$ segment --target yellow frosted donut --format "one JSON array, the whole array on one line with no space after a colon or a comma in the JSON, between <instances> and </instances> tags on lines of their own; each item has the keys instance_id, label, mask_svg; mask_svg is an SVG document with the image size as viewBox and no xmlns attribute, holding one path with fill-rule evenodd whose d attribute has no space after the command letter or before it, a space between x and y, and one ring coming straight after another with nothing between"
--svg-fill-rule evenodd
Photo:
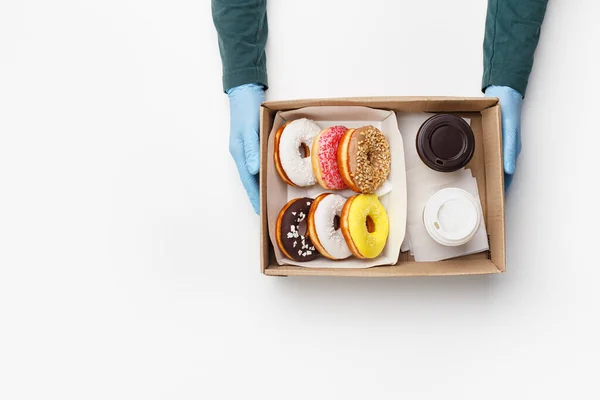
<instances>
[{"instance_id":1,"label":"yellow frosted donut","mask_svg":"<svg viewBox=\"0 0 600 400\"><path fill-rule=\"evenodd\" d=\"M343 207L340 219L340 224L343 235L350 250L356 257L363 258L375 258L381 253L386 243L389 231L389 222L387 212L375 194L361 194L350 197Z\"/></svg>"}]
</instances>

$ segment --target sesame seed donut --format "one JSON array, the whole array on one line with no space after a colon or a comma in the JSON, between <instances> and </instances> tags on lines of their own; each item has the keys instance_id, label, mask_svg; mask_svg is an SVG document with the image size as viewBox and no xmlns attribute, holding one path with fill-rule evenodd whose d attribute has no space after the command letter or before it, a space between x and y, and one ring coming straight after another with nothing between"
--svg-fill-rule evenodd
<instances>
[{"instance_id":1,"label":"sesame seed donut","mask_svg":"<svg viewBox=\"0 0 600 400\"><path fill-rule=\"evenodd\" d=\"M307 118L303 118L284 124L276 133L274 151L274 158L276 170L283 181L292 186L300 187L311 186L317 182L313 172L310 154L312 145L314 140L321 130L317 124Z\"/></svg>"},{"instance_id":2,"label":"sesame seed donut","mask_svg":"<svg viewBox=\"0 0 600 400\"><path fill-rule=\"evenodd\" d=\"M343 207L346 202L346 198L336 194L324 193L315 198L311 207L308 217L308 234L317 250L324 256L333 260L340 260L350 257L352 254L347 244L340 228L340 218Z\"/></svg>"},{"instance_id":3,"label":"sesame seed donut","mask_svg":"<svg viewBox=\"0 0 600 400\"><path fill-rule=\"evenodd\" d=\"M313 142L311 154L313 171L316 179L320 186L329 190L339 190L347 188L338 168L337 155L339 144L341 139L348 129L344 126L335 126L322 130Z\"/></svg>"},{"instance_id":4,"label":"sesame seed donut","mask_svg":"<svg viewBox=\"0 0 600 400\"><path fill-rule=\"evenodd\" d=\"M315 259L319 255L307 232L307 219L313 200L310 198L297 198L289 201L281 210L278 216L276 224L276 234L277 244L282 253L288 258L297 261L310 261Z\"/></svg>"},{"instance_id":5,"label":"sesame seed donut","mask_svg":"<svg viewBox=\"0 0 600 400\"><path fill-rule=\"evenodd\" d=\"M342 210L340 221L342 233L351 252L358 258L374 258L380 255L385 246L389 232L389 219L386 211L376 195L372 194L360 194L351 197L345 204Z\"/></svg>"},{"instance_id":6,"label":"sesame seed donut","mask_svg":"<svg viewBox=\"0 0 600 400\"><path fill-rule=\"evenodd\" d=\"M348 130L342 138L339 145L337 158L339 170L344 181L349 188L356 192L363 193L374 193L385 181L389 175L391 164L391 157L389 143L381 131L373 126L365 126L360 128Z\"/></svg>"}]
</instances>

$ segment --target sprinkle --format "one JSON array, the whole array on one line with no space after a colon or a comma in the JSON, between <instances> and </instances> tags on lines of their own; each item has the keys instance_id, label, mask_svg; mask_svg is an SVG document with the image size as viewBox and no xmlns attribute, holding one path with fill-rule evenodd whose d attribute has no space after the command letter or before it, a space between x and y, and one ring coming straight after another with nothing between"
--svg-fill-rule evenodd
<instances>
[{"instance_id":1,"label":"sprinkle","mask_svg":"<svg viewBox=\"0 0 600 400\"><path fill-rule=\"evenodd\" d=\"M295 212L290 213L293 215L294 215L298 214Z\"/></svg>"},{"instance_id":2,"label":"sprinkle","mask_svg":"<svg viewBox=\"0 0 600 400\"><path fill-rule=\"evenodd\" d=\"M291 227L291 232L294 232L295 231L295 227L293 224Z\"/></svg>"},{"instance_id":3,"label":"sprinkle","mask_svg":"<svg viewBox=\"0 0 600 400\"><path fill-rule=\"evenodd\" d=\"M310 206L311 204L311 202L307 202L307 206Z\"/></svg>"},{"instance_id":4,"label":"sprinkle","mask_svg":"<svg viewBox=\"0 0 600 400\"><path fill-rule=\"evenodd\" d=\"M318 156L322 178L328 188L333 189L342 189L346 188L346 184L343 181L338 168L337 159L337 152L339 144L347 129L345 126L335 126L330 128L326 133L320 136L319 147L319 152Z\"/></svg>"},{"instance_id":5,"label":"sprinkle","mask_svg":"<svg viewBox=\"0 0 600 400\"><path fill-rule=\"evenodd\" d=\"M306 257L307 253L305 251L303 254L302 252L302 257Z\"/></svg>"},{"instance_id":6,"label":"sprinkle","mask_svg":"<svg viewBox=\"0 0 600 400\"><path fill-rule=\"evenodd\" d=\"M294 241L293 244L294 249L295 248L297 244L297 241Z\"/></svg>"},{"instance_id":7,"label":"sprinkle","mask_svg":"<svg viewBox=\"0 0 600 400\"><path fill-rule=\"evenodd\" d=\"M287 233L287 238L293 238L293 234L290 232Z\"/></svg>"},{"instance_id":8,"label":"sprinkle","mask_svg":"<svg viewBox=\"0 0 600 400\"><path fill-rule=\"evenodd\" d=\"M302 250L298 250L298 255L302 255Z\"/></svg>"},{"instance_id":9,"label":"sprinkle","mask_svg":"<svg viewBox=\"0 0 600 400\"><path fill-rule=\"evenodd\" d=\"M307 255L311 255L312 253L310 250L306 252Z\"/></svg>"}]
</instances>

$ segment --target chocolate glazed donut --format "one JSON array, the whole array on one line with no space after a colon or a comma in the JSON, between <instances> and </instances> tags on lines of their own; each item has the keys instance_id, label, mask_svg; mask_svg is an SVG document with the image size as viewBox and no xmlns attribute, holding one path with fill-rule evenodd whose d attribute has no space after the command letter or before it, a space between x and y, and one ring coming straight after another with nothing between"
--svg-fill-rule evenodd
<instances>
[{"instance_id":1,"label":"chocolate glazed donut","mask_svg":"<svg viewBox=\"0 0 600 400\"><path fill-rule=\"evenodd\" d=\"M302 262L314 260L319 254L307 234L307 219L313 199L309 198L298 198L290 201L282 208L277 219L277 230L276 234L278 246L285 256L293 260Z\"/></svg>"}]
</instances>

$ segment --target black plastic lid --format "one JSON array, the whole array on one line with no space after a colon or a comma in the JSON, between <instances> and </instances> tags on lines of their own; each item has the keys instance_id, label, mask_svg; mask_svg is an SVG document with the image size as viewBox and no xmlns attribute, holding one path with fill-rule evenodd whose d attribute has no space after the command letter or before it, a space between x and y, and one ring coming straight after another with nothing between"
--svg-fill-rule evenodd
<instances>
[{"instance_id":1,"label":"black plastic lid","mask_svg":"<svg viewBox=\"0 0 600 400\"><path fill-rule=\"evenodd\" d=\"M471 159L473 155L475 147L475 140L473 132L470 127L463 119L453 115L447 114L439 114L433 116L425 121L420 128L418 132L416 141L417 151L422 161L430 168L442 172L453 172L465 166Z\"/></svg>"}]
</instances>

